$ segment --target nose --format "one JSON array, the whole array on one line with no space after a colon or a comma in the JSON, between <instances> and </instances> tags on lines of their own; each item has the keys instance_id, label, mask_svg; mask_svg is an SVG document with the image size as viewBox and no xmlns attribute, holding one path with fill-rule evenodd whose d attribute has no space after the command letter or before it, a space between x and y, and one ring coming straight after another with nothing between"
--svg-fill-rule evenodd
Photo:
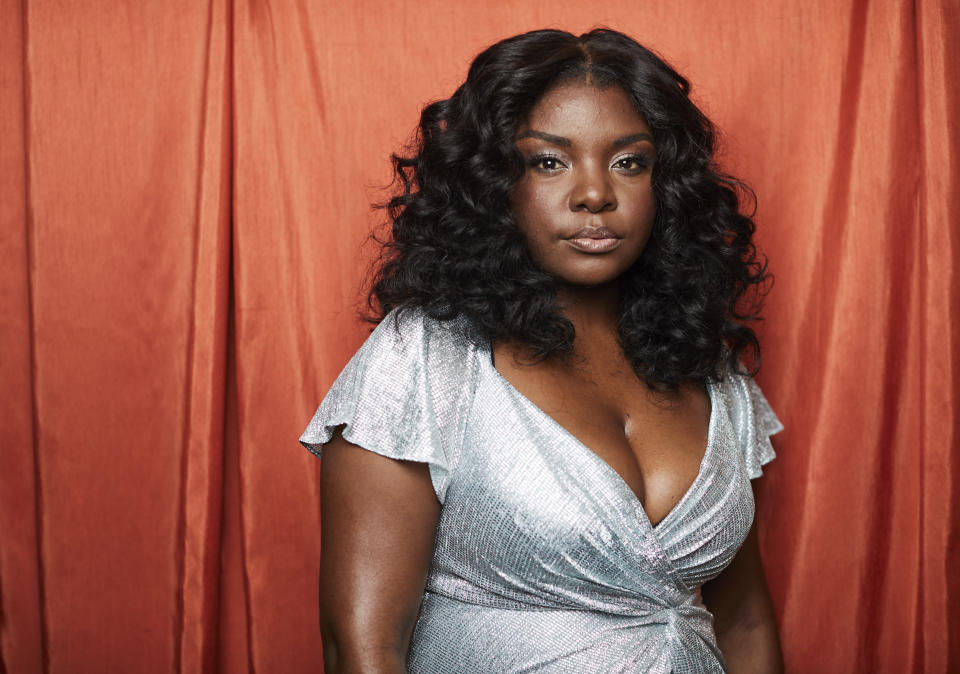
<instances>
[{"instance_id":1,"label":"nose","mask_svg":"<svg viewBox=\"0 0 960 674\"><path fill-rule=\"evenodd\" d=\"M615 210L617 205L614 189L607 171L598 166L590 167L582 165L575 178L575 182L570 193L569 202L570 209L574 211L587 211L593 213Z\"/></svg>"}]
</instances>

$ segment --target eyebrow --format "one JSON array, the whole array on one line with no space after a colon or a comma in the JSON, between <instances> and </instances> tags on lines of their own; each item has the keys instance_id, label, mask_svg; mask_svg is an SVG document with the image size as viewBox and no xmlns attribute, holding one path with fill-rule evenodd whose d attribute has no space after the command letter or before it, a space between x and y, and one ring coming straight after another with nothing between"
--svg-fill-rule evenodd
<instances>
[{"instance_id":1,"label":"eyebrow","mask_svg":"<svg viewBox=\"0 0 960 674\"><path fill-rule=\"evenodd\" d=\"M517 137L517 141L527 138L536 138L558 146L568 148L572 146L572 142L568 138L534 130L526 130ZM611 145L615 148L620 148L636 142L643 141L654 142L652 136L646 133L638 133L622 137L615 140Z\"/></svg>"}]
</instances>

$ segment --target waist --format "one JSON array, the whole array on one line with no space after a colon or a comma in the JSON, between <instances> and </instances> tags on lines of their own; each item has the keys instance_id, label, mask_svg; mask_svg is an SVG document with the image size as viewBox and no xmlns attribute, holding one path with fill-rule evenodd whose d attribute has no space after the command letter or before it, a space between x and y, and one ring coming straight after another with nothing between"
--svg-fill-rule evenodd
<instances>
[{"instance_id":1,"label":"waist","mask_svg":"<svg viewBox=\"0 0 960 674\"><path fill-rule=\"evenodd\" d=\"M532 606L509 601L500 606L474 603L427 591L411 644L410 671L518 672L522 671L577 672L589 671L630 672L668 671L678 659L695 662L697 672L722 671L710 614L692 599L690 603L629 614L556 606Z\"/></svg>"},{"instance_id":2,"label":"waist","mask_svg":"<svg viewBox=\"0 0 960 674\"><path fill-rule=\"evenodd\" d=\"M598 585L592 586L576 582L564 583L506 582L491 586L485 586L451 574L431 573L425 589L428 593L467 605L519 611L539 611L562 610L646 619L652 622L665 621L672 612L682 616L699 616L713 618L702 603L699 590L678 592L675 588L655 586L644 589L617 588Z\"/></svg>"}]
</instances>

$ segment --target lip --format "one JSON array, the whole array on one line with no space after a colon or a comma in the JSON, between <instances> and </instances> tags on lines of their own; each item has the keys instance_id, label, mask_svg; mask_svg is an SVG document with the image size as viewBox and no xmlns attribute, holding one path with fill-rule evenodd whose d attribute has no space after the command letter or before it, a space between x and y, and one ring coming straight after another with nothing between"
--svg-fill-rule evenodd
<instances>
[{"instance_id":1,"label":"lip","mask_svg":"<svg viewBox=\"0 0 960 674\"><path fill-rule=\"evenodd\" d=\"M621 244L621 239L615 238L571 238L566 240L567 243L583 252L596 254L609 252L617 248Z\"/></svg>"},{"instance_id":2,"label":"lip","mask_svg":"<svg viewBox=\"0 0 960 674\"><path fill-rule=\"evenodd\" d=\"M616 235L613 231L605 227L592 227L588 226L583 228L564 240L573 247L583 252L596 254L609 252L617 248L621 242L621 238Z\"/></svg>"}]
</instances>

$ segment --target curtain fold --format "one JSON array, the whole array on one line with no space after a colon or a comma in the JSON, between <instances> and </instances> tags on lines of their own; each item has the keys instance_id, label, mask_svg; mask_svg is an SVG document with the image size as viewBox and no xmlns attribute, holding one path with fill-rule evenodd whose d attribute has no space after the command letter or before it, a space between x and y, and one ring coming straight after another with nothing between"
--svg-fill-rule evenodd
<instances>
[{"instance_id":1,"label":"curtain fold","mask_svg":"<svg viewBox=\"0 0 960 674\"><path fill-rule=\"evenodd\" d=\"M807 133L829 135L819 162L827 184L811 234L816 240L805 286L794 291L806 301L797 332L811 341L798 344L794 388L813 408L791 439L807 449L807 488L799 521L790 510L772 515L773 527L790 529L804 544L792 558L784 604L806 609L784 611L783 630L798 635L788 650L805 653L803 660L812 671L909 671L915 640L919 523L916 516L919 455L905 451L917 433L916 421L900 411L920 408L916 331L911 315L917 304L917 283L911 271L917 257L920 228L917 209L918 176L915 39L911 6L853 1L844 18L846 39L836 45L839 79L824 84L826 96L814 94L811 109L821 113L808 119ZM840 632L856 646L841 653L817 648ZM831 592L811 592L825 576L844 582ZM810 614L833 618L810 622ZM805 361L818 367L802 369ZM843 540L848 550L837 549Z\"/></svg>"},{"instance_id":2,"label":"curtain fold","mask_svg":"<svg viewBox=\"0 0 960 674\"><path fill-rule=\"evenodd\" d=\"M0 0L0 116L0 261L0 296L3 305L0 314L0 398L4 403L0 408L0 671L33 672L43 666L46 641L42 558L39 552L39 481L36 450L36 428L33 381L31 266L27 147L25 120L28 85L24 64L26 16L19 1Z\"/></svg>"},{"instance_id":3,"label":"curtain fold","mask_svg":"<svg viewBox=\"0 0 960 674\"><path fill-rule=\"evenodd\" d=\"M501 37L547 25L579 32L607 24L658 50L693 82L693 97L724 132L723 165L756 188L758 240L776 278L761 331L764 359L759 381L786 426L757 493L760 540L790 672L960 672L960 600L960 491L960 367L958 249L960 200L958 106L960 7L950 0L772 2L751 0L726 13L705 0L682 3L610 1L593 8L571 0L516 3L222 0L171 3L0 1L0 298L0 672L321 672L316 600L319 550L319 463L295 442L324 392L364 337L363 284L376 251L366 238L386 217L369 206L389 194L389 154L408 142L424 103L453 93L474 54Z\"/></svg>"},{"instance_id":4,"label":"curtain fold","mask_svg":"<svg viewBox=\"0 0 960 674\"><path fill-rule=\"evenodd\" d=\"M915 628L921 643L915 652L914 671L960 671L960 641L955 637L960 629L960 573L957 562L960 549L960 414L960 275L957 268L960 252L960 174L955 159L960 148L960 124L955 83L960 79L960 54L955 47L960 25L960 6L948 0L937 2L918 2L914 4L917 36L919 139L920 159L919 218L922 225L920 254L914 271L920 287L918 310L920 364L923 374L920 441L923 448L919 490L919 520L922 533L919 549L921 579Z\"/></svg>"},{"instance_id":5,"label":"curtain fold","mask_svg":"<svg viewBox=\"0 0 960 674\"><path fill-rule=\"evenodd\" d=\"M192 277L185 390L185 414L180 459L180 511L177 525L179 574L176 612L179 620L174 666L175 671L214 671L218 660L218 644L223 470L229 291L231 277L232 153L232 56L231 4L225 0L211 0L206 4L204 22L196 28L201 31L202 62L198 148L195 169Z\"/></svg>"}]
</instances>

